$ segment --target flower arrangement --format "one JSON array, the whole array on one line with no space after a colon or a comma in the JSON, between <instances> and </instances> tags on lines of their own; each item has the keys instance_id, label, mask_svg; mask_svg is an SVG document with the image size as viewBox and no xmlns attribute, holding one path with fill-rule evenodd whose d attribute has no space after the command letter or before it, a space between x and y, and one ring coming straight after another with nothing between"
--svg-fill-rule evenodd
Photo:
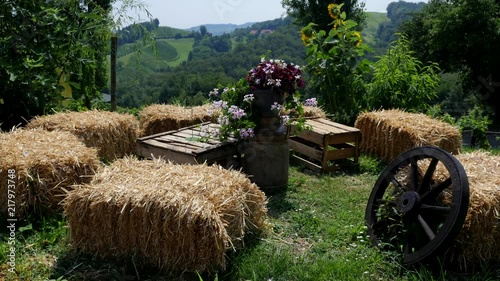
<instances>
[{"instance_id":1,"label":"flower arrangement","mask_svg":"<svg viewBox=\"0 0 500 281\"><path fill-rule=\"evenodd\" d=\"M300 87L304 87L304 83L299 65L289 64L282 60L272 60L266 61L263 57L260 63L249 71L246 79L241 79L236 83L223 88L219 87L210 92L209 96L212 101L209 113L212 116L217 116L218 128L209 128L203 133L207 136L215 137L222 141L232 138L240 140L248 139L255 136L256 120L254 105L254 90L271 90L277 93L284 95L284 102L281 104L276 102L270 105L270 110L274 111L280 118L282 126L294 122L300 129L304 127L305 121L303 117L303 104L299 100L300 95L296 88ZM312 98L305 101L304 105L313 106L317 106L316 98Z\"/></svg>"},{"instance_id":2,"label":"flower arrangement","mask_svg":"<svg viewBox=\"0 0 500 281\"><path fill-rule=\"evenodd\" d=\"M295 93L297 88L304 88L304 83L301 70L299 66L292 63L289 64L282 60L272 60L267 61L263 57L260 63L255 67L250 70L246 78L250 86L251 90L259 89L264 90L268 90L266 89L277 91L281 93L286 93L291 94Z\"/></svg>"}]
</instances>

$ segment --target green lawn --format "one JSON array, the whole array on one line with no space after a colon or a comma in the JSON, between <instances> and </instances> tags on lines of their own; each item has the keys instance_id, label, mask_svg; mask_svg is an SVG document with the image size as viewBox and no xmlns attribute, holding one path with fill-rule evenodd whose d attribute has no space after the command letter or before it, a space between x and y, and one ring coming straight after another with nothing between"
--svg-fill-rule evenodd
<instances>
[{"instance_id":1,"label":"green lawn","mask_svg":"<svg viewBox=\"0 0 500 281\"><path fill-rule=\"evenodd\" d=\"M228 268L224 271L210 274L176 273L170 276L157 275L154 270L141 268L130 262L122 262L96 259L73 252L70 245L67 225L62 217L48 218L44 221L34 221L23 228L19 228L16 238L18 242L17 260L16 269L19 277L7 280L114 280L138 280L138 276L143 280L242 280L274 281L288 280L423 280L498 280L498 276L494 276L483 273L475 275L456 275L443 270L434 275L428 268L403 268L396 256L372 247L366 238L364 222L365 207L372 187L384 165L375 159L362 156L359 171L346 171L329 174L317 174L294 165L290 167L289 185L287 191L269 197L269 221L272 225L272 232L264 237L248 240L245 249L228 255ZM0 280L4 279L8 268L6 253L0 257ZM7 252L7 232L4 227L1 231L2 238L1 253Z\"/></svg>"}]
</instances>

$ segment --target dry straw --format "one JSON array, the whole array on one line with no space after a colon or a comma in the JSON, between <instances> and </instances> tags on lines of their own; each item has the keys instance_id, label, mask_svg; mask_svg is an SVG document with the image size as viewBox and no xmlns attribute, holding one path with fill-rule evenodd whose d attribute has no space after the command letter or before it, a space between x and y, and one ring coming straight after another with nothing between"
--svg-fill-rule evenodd
<instances>
[{"instance_id":1,"label":"dry straw","mask_svg":"<svg viewBox=\"0 0 500 281\"><path fill-rule=\"evenodd\" d=\"M215 122L214 117L208 114L210 107L210 105L197 106L190 108L175 105L159 104L155 104L147 107L142 110L139 115L141 131L141 136L146 136L179 129L209 121Z\"/></svg>"},{"instance_id":2,"label":"dry straw","mask_svg":"<svg viewBox=\"0 0 500 281\"><path fill-rule=\"evenodd\" d=\"M361 152L381 158L388 162L393 160L400 154L407 150L418 146L431 145L440 147L456 155L463 144L460 132L456 127L435 119L423 114L409 113L398 110L382 110L384 111L368 112L360 114L356 120L355 127L361 130L362 138L360 145Z\"/></svg>"},{"instance_id":3,"label":"dry straw","mask_svg":"<svg viewBox=\"0 0 500 281\"><path fill-rule=\"evenodd\" d=\"M468 176L470 188L470 198L469 207L466 219L462 229L453 246L447 254L447 258L452 264L457 265L464 271L475 271L480 270L482 266L488 263L498 264L500 261L500 236L500 156L496 156L486 152L475 152L471 153L467 153L456 156L463 166Z\"/></svg>"},{"instance_id":4,"label":"dry straw","mask_svg":"<svg viewBox=\"0 0 500 281\"><path fill-rule=\"evenodd\" d=\"M127 114L121 114L114 112L100 111L92 110L94 111L60 113L38 117L34 119L28 124L27 128L43 128L47 130L59 130L68 131L74 134L84 142L89 147L94 147L98 149L98 153L102 160L110 161L131 154L135 153L136 142L138 135L138 121L133 115Z\"/></svg>"},{"instance_id":5,"label":"dry straw","mask_svg":"<svg viewBox=\"0 0 500 281\"><path fill-rule=\"evenodd\" d=\"M8 211L8 185L12 184L16 189L9 188L15 191L15 217L24 218L30 214L40 215L61 210L59 204L68 191L72 189L72 185L89 182L99 166L99 160L95 149L87 147L73 135L67 132L57 131L50 132L42 129L33 129L29 130L17 130L7 133L0 133L0 190L1 214L6 215ZM15 173L15 178L7 177ZM9 174L9 170L14 173Z\"/></svg>"},{"instance_id":6,"label":"dry straw","mask_svg":"<svg viewBox=\"0 0 500 281\"><path fill-rule=\"evenodd\" d=\"M246 235L267 229L265 218L267 212L265 195L241 173L223 169L218 166L194 165L177 165L160 160L142 161L130 158L125 158L116 161L98 173L92 183L70 193L65 202L65 210L70 227L72 244L81 251L103 257L134 258L142 264L156 267L163 271L202 271L225 267L225 253L243 246L243 240Z\"/></svg>"}]
</instances>

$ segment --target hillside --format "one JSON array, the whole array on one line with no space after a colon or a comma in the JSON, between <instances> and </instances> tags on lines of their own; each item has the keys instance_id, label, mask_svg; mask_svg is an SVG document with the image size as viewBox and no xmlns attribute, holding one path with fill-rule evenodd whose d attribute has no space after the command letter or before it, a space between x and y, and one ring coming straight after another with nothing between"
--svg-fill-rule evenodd
<instances>
[{"instance_id":1,"label":"hillside","mask_svg":"<svg viewBox=\"0 0 500 281\"><path fill-rule=\"evenodd\" d=\"M389 22L391 20L387 17L386 13L372 12L366 12L367 19L366 20L366 24L362 33L366 43L372 46L376 43L377 31L379 27L380 24L385 22Z\"/></svg>"},{"instance_id":2,"label":"hillside","mask_svg":"<svg viewBox=\"0 0 500 281\"><path fill-rule=\"evenodd\" d=\"M254 24L253 22L247 22L249 23L239 24L241 25L233 24L209 24L203 25L206 27L208 32L215 36L216 35L220 35L230 33L237 29L242 28L246 28ZM194 31L198 31L200 30L200 26L196 26L188 29L187 29L189 32Z\"/></svg>"}]
</instances>

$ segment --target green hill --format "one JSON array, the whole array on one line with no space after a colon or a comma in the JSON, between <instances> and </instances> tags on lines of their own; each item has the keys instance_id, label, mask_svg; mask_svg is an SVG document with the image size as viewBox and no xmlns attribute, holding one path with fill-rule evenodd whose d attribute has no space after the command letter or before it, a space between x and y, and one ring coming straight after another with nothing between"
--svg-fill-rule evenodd
<instances>
[{"instance_id":1,"label":"green hill","mask_svg":"<svg viewBox=\"0 0 500 281\"><path fill-rule=\"evenodd\" d=\"M150 46L144 48L138 52L138 47L137 43L131 43L120 46L118 50L118 62L122 62L124 66L136 67L134 64L139 63L141 67L152 71L168 67L174 67L187 60L190 50L191 52L194 39L192 38L182 38L180 39L160 39L156 40L157 55L155 55L153 48Z\"/></svg>"},{"instance_id":2,"label":"green hill","mask_svg":"<svg viewBox=\"0 0 500 281\"><path fill-rule=\"evenodd\" d=\"M366 12L367 19L366 20L366 24L362 33L364 39L366 43L372 46L376 44L377 31L380 24L381 23L390 21L386 14L387 13L371 12Z\"/></svg>"},{"instance_id":3,"label":"green hill","mask_svg":"<svg viewBox=\"0 0 500 281\"><path fill-rule=\"evenodd\" d=\"M192 33L191 32L191 31L180 29L170 27L166 26L159 26L155 31L157 38L170 38L174 37L178 34L180 34L182 36L186 36Z\"/></svg>"}]
</instances>

